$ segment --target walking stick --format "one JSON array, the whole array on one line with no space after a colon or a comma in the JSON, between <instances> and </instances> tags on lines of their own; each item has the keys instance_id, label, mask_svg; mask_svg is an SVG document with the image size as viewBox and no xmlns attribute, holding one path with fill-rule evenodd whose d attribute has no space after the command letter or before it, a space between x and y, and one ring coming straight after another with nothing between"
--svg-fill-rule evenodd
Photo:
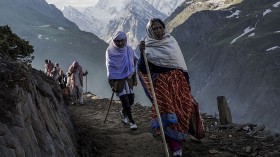
<instances>
[{"instance_id":1,"label":"walking stick","mask_svg":"<svg viewBox=\"0 0 280 157\"><path fill-rule=\"evenodd\" d=\"M152 81L150 72L147 59L145 52L143 52L143 55L145 63L148 76L149 81L151 88L153 99L157 115L160 126L160 129L162 133L161 136L162 134L162 138L164 145L164 146L166 157L169 157L169 153L166 141L164 132L162 122L160 115L159 109L158 106L156 97Z\"/></svg>"},{"instance_id":2,"label":"walking stick","mask_svg":"<svg viewBox=\"0 0 280 157\"><path fill-rule=\"evenodd\" d=\"M104 122L105 123L107 119L108 114L113 100L114 94L116 92L113 91L110 102L109 106L107 110L106 116Z\"/></svg>"},{"instance_id":3,"label":"walking stick","mask_svg":"<svg viewBox=\"0 0 280 157\"><path fill-rule=\"evenodd\" d=\"M108 114L112 103L115 91L113 89L113 91L110 102L109 106L107 110L106 116L104 122L105 123L107 119ZM115 89L117 84L117 81L116 81L113 88Z\"/></svg>"},{"instance_id":4,"label":"walking stick","mask_svg":"<svg viewBox=\"0 0 280 157\"><path fill-rule=\"evenodd\" d=\"M87 92L87 74L86 76L86 94Z\"/></svg>"}]
</instances>

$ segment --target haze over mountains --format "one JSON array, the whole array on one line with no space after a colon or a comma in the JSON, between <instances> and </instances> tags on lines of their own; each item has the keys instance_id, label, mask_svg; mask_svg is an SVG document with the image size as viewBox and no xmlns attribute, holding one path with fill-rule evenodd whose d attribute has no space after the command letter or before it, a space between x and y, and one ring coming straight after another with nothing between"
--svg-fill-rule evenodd
<instances>
[{"instance_id":1,"label":"haze over mountains","mask_svg":"<svg viewBox=\"0 0 280 157\"><path fill-rule=\"evenodd\" d=\"M32 65L37 69L44 70L44 59L50 59L53 63L58 62L65 72L75 59L83 66L83 68L89 71L88 80L88 89L94 93L103 97L110 97L110 89L105 78L106 78L105 59L105 51L108 45L108 44L91 33L81 31L76 24L66 19L63 15L61 11L57 9L54 5L50 5L43 0L11 0L7 1L0 1L0 25L9 25L14 33L18 34L21 37L30 42L30 44L34 46L35 54L34 52L35 58ZM100 83L94 80L101 80L105 83Z\"/></svg>"},{"instance_id":2,"label":"haze over mountains","mask_svg":"<svg viewBox=\"0 0 280 157\"><path fill-rule=\"evenodd\" d=\"M155 17L159 18L164 19L174 11L184 0L113 0L99 0L95 6L91 6L84 9L84 11L79 11L79 9L70 6L63 9L63 14L69 19L77 24L81 30L93 33L98 36L105 41L109 42L111 37L115 32L119 30L123 30L127 33L128 37L128 41L131 46L135 48L139 42L145 35L145 26L149 19Z\"/></svg>"},{"instance_id":3,"label":"haze over mountains","mask_svg":"<svg viewBox=\"0 0 280 157\"><path fill-rule=\"evenodd\" d=\"M192 92L200 104L202 112L217 113L216 96L225 95L232 111L234 122L249 122L263 124L271 128L280 130L280 126L278 122L280 106L280 85L279 81L280 77L280 25L279 21L280 9L280 0L226 0L222 1L210 0L200 0L192 1L186 0L168 18L166 13L159 13L166 21L168 28L173 36L177 39L185 58L191 78ZM43 70L43 59L50 59L54 62L58 62L65 70L74 60L78 60L84 68L89 71L88 82L88 90L102 97L110 97L111 93L107 82L105 66L105 51L108 44L93 34L79 30L76 24L66 19L61 12L52 5L48 5L44 0L11 0L7 1L0 1L0 25L10 25L13 31L33 45L35 49L35 59L33 64L34 68ZM145 15L140 12L140 5L130 5L133 10L126 10L132 14L128 17L119 17L111 20L112 27L106 31L111 32L118 29L124 29L129 34L137 36L132 39L137 39L138 31L133 32L128 29L131 23L135 22L138 30L145 29L146 21L136 22L135 14L144 16L152 15L151 5L141 4L141 9L147 9ZM141 102L147 100L139 86L136 90L138 98ZM107 9L108 19L112 15L121 15L111 8L110 13ZM107 25L93 25L94 31ZM74 13L82 19L85 14ZM104 2L103 7L110 6ZM107 14L99 14L103 16L107 18ZM120 21L130 21L126 23Z\"/></svg>"}]
</instances>

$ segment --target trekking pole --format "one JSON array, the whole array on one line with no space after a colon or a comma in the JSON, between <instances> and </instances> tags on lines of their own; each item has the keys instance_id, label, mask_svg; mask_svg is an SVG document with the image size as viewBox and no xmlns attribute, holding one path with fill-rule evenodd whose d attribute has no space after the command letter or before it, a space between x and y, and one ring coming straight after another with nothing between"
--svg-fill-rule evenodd
<instances>
[{"instance_id":1,"label":"trekking pole","mask_svg":"<svg viewBox=\"0 0 280 157\"><path fill-rule=\"evenodd\" d=\"M87 92L87 74L86 76L86 94Z\"/></svg>"},{"instance_id":2,"label":"trekking pole","mask_svg":"<svg viewBox=\"0 0 280 157\"><path fill-rule=\"evenodd\" d=\"M166 141L164 132L162 122L160 115L159 109L158 106L156 97L154 89L152 80L148 64L147 58L145 52L143 52L143 55L145 63L148 76L149 81L151 88L153 99L157 115L160 126L160 129L162 133L161 136L162 134L162 138L164 145L164 146L166 157L169 157L169 153Z\"/></svg>"},{"instance_id":3,"label":"trekking pole","mask_svg":"<svg viewBox=\"0 0 280 157\"><path fill-rule=\"evenodd\" d=\"M107 110L106 116L104 122L105 123L107 119L107 117L109 113L110 108L112 103L115 91L113 89L113 91L110 102L109 106ZM117 84L117 81L116 81L113 88L115 88Z\"/></svg>"},{"instance_id":4,"label":"trekking pole","mask_svg":"<svg viewBox=\"0 0 280 157\"><path fill-rule=\"evenodd\" d=\"M110 102L109 106L107 110L106 116L104 122L105 123L107 119L108 114L110 109L110 107L112 103L114 95L115 92L113 91Z\"/></svg>"}]
</instances>

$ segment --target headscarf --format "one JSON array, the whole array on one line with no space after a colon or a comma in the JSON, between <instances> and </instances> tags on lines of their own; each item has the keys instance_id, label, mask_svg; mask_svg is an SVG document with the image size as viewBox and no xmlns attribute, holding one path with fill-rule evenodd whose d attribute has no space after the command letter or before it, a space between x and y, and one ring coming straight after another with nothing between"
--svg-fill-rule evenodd
<instances>
[{"instance_id":1,"label":"headscarf","mask_svg":"<svg viewBox=\"0 0 280 157\"><path fill-rule=\"evenodd\" d=\"M80 66L78 62L76 61L74 61L71 66L72 67L71 70L72 73L76 72L77 68Z\"/></svg>"},{"instance_id":2,"label":"headscarf","mask_svg":"<svg viewBox=\"0 0 280 157\"><path fill-rule=\"evenodd\" d=\"M157 37L152 29L152 24L155 20L163 24L164 29L166 27L165 26L163 22L159 19L151 19L148 23L146 27L146 32L147 36L145 40L146 46L145 50L148 61L158 66L170 68L180 69L184 71L188 71L183 55L179 46L175 38L168 33L165 32L165 34L162 39L158 39L158 37Z\"/></svg>"},{"instance_id":3,"label":"headscarf","mask_svg":"<svg viewBox=\"0 0 280 157\"><path fill-rule=\"evenodd\" d=\"M70 85L71 87L71 83L73 87L74 85L76 77L75 79L74 75L76 74L73 74L78 72L79 74L78 73L78 78L80 82L81 86L83 86L83 73L84 75L83 70L82 68L77 61L74 61L68 69L68 73L70 74L70 79L72 83L71 82Z\"/></svg>"},{"instance_id":4,"label":"headscarf","mask_svg":"<svg viewBox=\"0 0 280 157\"><path fill-rule=\"evenodd\" d=\"M112 40L109 45L109 46L106 51L106 59L107 75L108 79L122 79L132 75L135 71L134 62L137 57L134 51L131 47L127 45L127 37L125 33L121 31L118 31L117 33L112 36ZM125 44L123 48L119 48L114 44L114 40L123 40L121 39L125 40Z\"/></svg>"}]
</instances>

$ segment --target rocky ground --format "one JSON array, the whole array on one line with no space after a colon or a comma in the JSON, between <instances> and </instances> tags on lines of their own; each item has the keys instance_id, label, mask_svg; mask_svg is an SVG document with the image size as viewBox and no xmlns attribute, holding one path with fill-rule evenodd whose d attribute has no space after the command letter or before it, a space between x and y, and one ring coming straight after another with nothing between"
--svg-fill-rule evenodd
<instances>
[{"instance_id":1,"label":"rocky ground","mask_svg":"<svg viewBox=\"0 0 280 157\"><path fill-rule=\"evenodd\" d=\"M73 121L76 126L79 137L78 144L79 152L81 157L91 157L95 156L116 157L164 157L165 154L161 137L154 138L150 132L150 116L151 108L142 106L139 104L134 104L132 108L134 118L136 121L139 129L135 131L130 130L128 125L123 124L121 121L119 112L121 108L121 105L119 101L113 101L106 123L104 121L110 100L99 98L92 94L86 92L85 97L85 105L82 106L78 105L77 106L69 105L69 111ZM260 157L269 157L271 156L280 157L280 138L279 134L265 130L265 126L259 126L252 124L245 124L219 125L219 120L210 115L202 114L206 131L206 137L199 141L189 137L184 144L183 156L188 157L237 157L242 156L249 157L253 156Z\"/></svg>"}]
</instances>

